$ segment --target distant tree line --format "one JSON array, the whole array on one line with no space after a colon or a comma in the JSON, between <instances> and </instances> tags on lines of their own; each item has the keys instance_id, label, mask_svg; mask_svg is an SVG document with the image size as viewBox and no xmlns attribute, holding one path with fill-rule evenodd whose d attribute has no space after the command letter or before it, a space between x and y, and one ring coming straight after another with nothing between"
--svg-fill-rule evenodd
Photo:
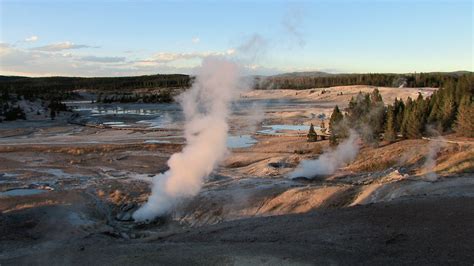
<instances>
[{"instance_id":1,"label":"distant tree line","mask_svg":"<svg viewBox=\"0 0 474 266\"><path fill-rule=\"evenodd\" d=\"M112 103L116 102L125 103L134 103L138 102L147 103L169 103L173 101L173 97L170 90L166 89L167 90L162 90L158 93L148 94L128 93L114 94L109 95L102 93L102 92L98 94L96 102L101 103Z\"/></svg>"},{"instance_id":2,"label":"distant tree line","mask_svg":"<svg viewBox=\"0 0 474 266\"><path fill-rule=\"evenodd\" d=\"M327 74L323 76L286 76L256 77L254 89L294 89L298 90L302 89L323 88L335 86L356 85L366 85L384 87L439 87L444 84L449 80L456 80L461 76L465 74L473 74L469 72L455 72L441 73L425 73L403 74Z\"/></svg>"},{"instance_id":3,"label":"distant tree line","mask_svg":"<svg viewBox=\"0 0 474 266\"><path fill-rule=\"evenodd\" d=\"M329 121L330 137L330 143L335 145L348 136L350 128L357 131L365 141L377 144L381 137L385 140L391 142L399 138L414 139L432 135L455 132L461 136L474 137L474 74L467 74L456 77L448 78L443 77L439 84L441 88L425 99L420 93L416 99L407 98L405 102L401 99L397 99L386 107L377 88L371 93L361 93L352 98L344 114L337 105L334 109Z\"/></svg>"},{"instance_id":4,"label":"distant tree line","mask_svg":"<svg viewBox=\"0 0 474 266\"><path fill-rule=\"evenodd\" d=\"M180 74L171 74L169 75L155 75L124 77L104 77L90 78L68 77L41 77L37 78L5 76L0 76L0 91L7 91L11 94L21 96L28 100L33 100L40 99L49 100L54 97L62 100L71 98L78 95L74 91L81 90L85 90L93 92L114 93L125 93L136 89L149 88L185 88L189 87L192 81L192 77Z\"/></svg>"},{"instance_id":5,"label":"distant tree line","mask_svg":"<svg viewBox=\"0 0 474 266\"><path fill-rule=\"evenodd\" d=\"M192 83L194 78L188 75L178 74L161 75L154 75L123 77L102 77L90 78L68 77L40 77L36 78L13 76L0 76L0 91L6 91L23 97L28 100L59 98L63 100L77 97L75 91L82 90L98 93L111 94L125 94L137 89L158 88L188 88ZM255 77L254 89L304 89L348 85L363 85L397 87L403 86L410 87L438 87L450 80L455 81L466 72L452 72L450 73L431 73L397 74L325 74L321 76L289 75L281 75L266 77Z\"/></svg>"},{"instance_id":6,"label":"distant tree line","mask_svg":"<svg viewBox=\"0 0 474 266\"><path fill-rule=\"evenodd\" d=\"M83 90L89 92L96 93L98 96L97 101L105 103L118 102L143 102L147 103L168 102L173 101L173 89L179 89L188 88L192 82L193 78L187 75L175 74L170 75L155 75L128 77L96 78L60 77L45 77L35 78L12 76L0 76L0 121L7 120L26 119L25 111L19 105L19 100L24 100L33 102L39 100L44 102L48 105L50 118L54 120L58 113L68 110L62 101L69 99L79 98L77 91ZM132 93L137 89L160 89L158 93Z\"/></svg>"}]
</instances>

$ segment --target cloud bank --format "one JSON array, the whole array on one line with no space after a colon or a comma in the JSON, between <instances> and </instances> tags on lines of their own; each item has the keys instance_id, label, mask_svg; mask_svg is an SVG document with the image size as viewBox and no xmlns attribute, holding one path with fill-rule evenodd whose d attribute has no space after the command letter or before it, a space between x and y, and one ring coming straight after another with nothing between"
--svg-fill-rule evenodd
<instances>
[{"instance_id":1,"label":"cloud bank","mask_svg":"<svg viewBox=\"0 0 474 266\"><path fill-rule=\"evenodd\" d=\"M80 50L84 48L99 48L94 46L85 44L75 44L71 42L63 42L31 48L26 48L21 45L15 45L7 43L0 43L0 75L46 76L113 76L163 74L182 73L187 74L191 74L196 65L200 63L203 58L211 56L217 56L232 57L236 50L230 49L223 51L198 51L185 53L165 52L157 52L146 58L134 58L135 54L132 52L124 52L119 56L100 56L96 54L85 54Z\"/></svg>"},{"instance_id":2,"label":"cloud bank","mask_svg":"<svg viewBox=\"0 0 474 266\"><path fill-rule=\"evenodd\" d=\"M75 44L71 42L68 41L64 42L56 43L38 47L32 48L32 50L42 51L49 52L55 52L59 51L75 49L90 48L97 48L97 47L81 44Z\"/></svg>"}]
</instances>

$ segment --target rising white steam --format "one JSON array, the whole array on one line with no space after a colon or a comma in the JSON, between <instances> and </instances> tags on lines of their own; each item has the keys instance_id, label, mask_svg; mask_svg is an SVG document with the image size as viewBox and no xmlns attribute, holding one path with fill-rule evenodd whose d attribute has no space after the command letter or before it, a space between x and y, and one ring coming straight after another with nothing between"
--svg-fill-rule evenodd
<instances>
[{"instance_id":1,"label":"rising white steam","mask_svg":"<svg viewBox=\"0 0 474 266\"><path fill-rule=\"evenodd\" d=\"M238 85L239 78L237 65L224 59L214 58L206 58L198 69L195 84L178 98L185 114L185 131L186 145L181 152L172 155L168 162L169 170L154 177L152 191L147 203L133 214L133 218L138 221L150 220L156 217L167 213L181 200L194 196L200 191L203 181L223 158L228 150L226 144L228 129L227 121L230 111L230 107L232 100L238 97L240 89Z\"/></svg>"},{"instance_id":2,"label":"rising white steam","mask_svg":"<svg viewBox=\"0 0 474 266\"><path fill-rule=\"evenodd\" d=\"M429 143L428 150L425 161L423 165L423 170L425 174L424 174L423 178L428 181L436 181L438 177L438 176L435 170L436 166L436 162L437 156L440 150L446 146L445 139L441 136L439 136L434 139L431 139Z\"/></svg>"},{"instance_id":3,"label":"rising white steam","mask_svg":"<svg viewBox=\"0 0 474 266\"><path fill-rule=\"evenodd\" d=\"M305 46L306 42L304 36L305 36L302 30L303 20L305 17L304 8L300 7L293 6L292 8L288 9L286 14L282 22L283 27L286 38L293 38L301 48L302 47Z\"/></svg>"},{"instance_id":4,"label":"rising white steam","mask_svg":"<svg viewBox=\"0 0 474 266\"><path fill-rule=\"evenodd\" d=\"M359 137L356 133L351 131L350 137L337 146L335 149L327 152L318 157L318 159L314 160L306 160L302 161L294 171L290 173L289 178L295 178L300 177L313 178L319 175L329 175L335 172L337 169L354 160L358 153L359 149L357 142Z\"/></svg>"}]
</instances>

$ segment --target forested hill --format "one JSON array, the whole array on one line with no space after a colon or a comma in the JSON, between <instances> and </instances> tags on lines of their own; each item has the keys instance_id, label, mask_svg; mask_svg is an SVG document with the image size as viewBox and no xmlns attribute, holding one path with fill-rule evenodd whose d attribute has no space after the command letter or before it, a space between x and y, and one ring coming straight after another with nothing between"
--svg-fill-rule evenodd
<instances>
[{"instance_id":1,"label":"forested hill","mask_svg":"<svg viewBox=\"0 0 474 266\"><path fill-rule=\"evenodd\" d=\"M286 73L270 76L256 76L256 89L307 89L311 88L350 85L366 85L396 87L402 86L413 87L438 87L446 80L456 78L463 75L472 75L474 72L464 71L457 72L438 72L406 74L377 73L357 74L334 74L322 72L298 72ZM159 74L155 75L134 76L122 77L95 77L91 78L77 77L42 77L0 76L0 89L4 90L8 89L12 92L26 92L30 90L41 91L68 91L81 89L99 91L113 91L117 92L143 88L161 88L188 87L192 80L192 76L181 74Z\"/></svg>"},{"instance_id":2,"label":"forested hill","mask_svg":"<svg viewBox=\"0 0 474 266\"><path fill-rule=\"evenodd\" d=\"M461 76L472 76L474 72L464 71L459 71L455 72L439 72L404 74L380 73L356 74L330 74L322 72L300 72L283 74L267 77L256 77L256 89L299 89L322 88L335 86L354 85L365 85L389 87L440 87L448 81L452 81L456 82Z\"/></svg>"},{"instance_id":3,"label":"forested hill","mask_svg":"<svg viewBox=\"0 0 474 266\"><path fill-rule=\"evenodd\" d=\"M7 93L22 96L28 99L43 98L48 99L52 97L60 99L66 99L72 97L75 90L87 90L96 94L113 95L120 95L119 100L124 95L134 94L137 89L166 89L167 93L172 93L173 88L188 88L193 80L192 76L181 74L160 74L156 75L121 77L96 77L92 78L70 77L40 77L36 78L13 76L0 76L0 93ZM271 76L254 76L255 82L254 89L305 89L349 85L365 85L391 87L439 87L448 82L456 82L463 77L472 77L474 72L462 71L456 72L440 72L405 74L378 73L370 74L333 74L322 72L300 72L288 73Z\"/></svg>"},{"instance_id":4,"label":"forested hill","mask_svg":"<svg viewBox=\"0 0 474 266\"><path fill-rule=\"evenodd\" d=\"M52 113L66 109L60 101L83 97L76 90L86 90L96 97L95 101L105 103L120 102L124 103L131 102L156 103L173 101L173 97L191 85L194 77L181 74L174 74L170 75L155 75L128 77L105 77L97 78L61 77L45 77L37 78L6 76L0 76L0 121L3 116L8 120L13 120L25 116L17 102L21 100L34 101L38 100L46 101ZM452 128L454 114L465 109L471 112L474 92L474 72L461 71L463 72L437 73L391 74L329 74L322 72L287 73L268 77L254 76L255 82L254 89L304 89L348 85L365 85L391 87L435 87L443 89L427 100L419 99L415 100L420 111L416 114L430 114L424 121L443 121L438 123L443 130ZM438 110L443 108L447 110L442 116ZM411 100L405 104L411 108ZM396 102L393 108L398 108L399 102ZM418 136L419 131L409 134ZM469 117L466 121L471 119L467 114L459 117ZM436 110L426 109L426 105Z\"/></svg>"},{"instance_id":5,"label":"forested hill","mask_svg":"<svg viewBox=\"0 0 474 266\"><path fill-rule=\"evenodd\" d=\"M88 90L98 92L128 92L135 89L148 88L181 88L189 86L192 78L190 76L181 74L173 74L165 75L160 74L156 75L137 76L123 77L96 77L92 78L72 77L39 77L35 78L15 76L0 76L0 90L21 95L28 96L51 94L67 94L75 90Z\"/></svg>"}]
</instances>

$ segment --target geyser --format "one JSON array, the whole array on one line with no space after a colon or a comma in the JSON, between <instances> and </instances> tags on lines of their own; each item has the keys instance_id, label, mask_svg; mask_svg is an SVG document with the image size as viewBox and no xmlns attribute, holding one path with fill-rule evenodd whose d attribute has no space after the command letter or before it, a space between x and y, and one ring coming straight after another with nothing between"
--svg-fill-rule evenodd
<instances>
[{"instance_id":1,"label":"geyser","mask_svg":"<svg viewBox=\"0 0 474 266\"><path fill-rule=\"evenodd\" d=\"M341 143L333 150L328 151L321 155L315 160L306 160L302 161L294 171L289 174L289 178L295 178L300 177L313 178L319 175L328 175L332 174L339 168L355 159L358 153L359 149L357 142L359 136L353 131L351 130L349 138L345 140Z\"/></svg>"},{"instance_id":2,"label":"geyser","mask_svg":"<svg viewBox=\"0 0 474 266\"><path fill-rule=\"evenodd\" d=\"M136 221L150 220L158 216L166 214L171 211L174 206L182 200L196 195L200 190L205 179L225 155L227 151L226 143L228 131L227 119L229 115L231 102L238 97L240 91L238 69L236 64L222 58L209 57L204 59L201 66L197 69L195 81L190 89L180 95L178 99L183 109L185 120L184 132L186 140L186 145L181 152L172 155L168 161L169 170L158 175L153 178L152 193L147 202L132 215Z\"/></svg>"}]
</instances>

